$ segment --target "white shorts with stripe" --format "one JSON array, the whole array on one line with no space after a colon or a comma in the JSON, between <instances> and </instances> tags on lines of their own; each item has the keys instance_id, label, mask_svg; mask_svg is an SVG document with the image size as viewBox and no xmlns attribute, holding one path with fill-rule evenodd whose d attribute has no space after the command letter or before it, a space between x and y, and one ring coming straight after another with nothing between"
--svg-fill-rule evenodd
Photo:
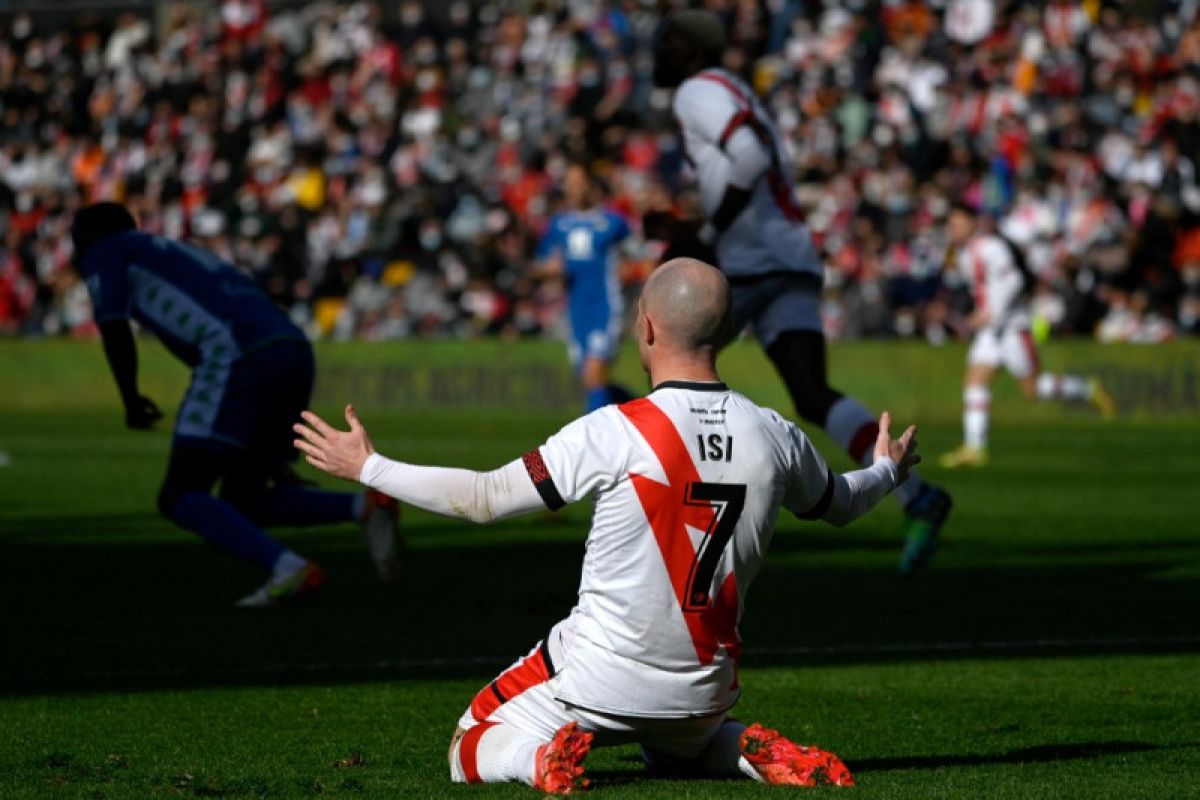
<instances>
[{"instance_id":1,"label":"white shorts with stripe","mask_svg":"<svg viewBox=\"0 0 1200 800\"><path fill-rule=\"evenodd\" d=\"M968 355L968 364L993 367L1003 366L1012 376L1018 380L1037 375L1040 370L1038 355L1028 324L1015 322L999 328L985 328L977 332L972 342Z\"/></svg>"},{"instance_id":2,"label":"white shorts with stripe","mask_svg":"<svg viewBox=\"0 0 1200 800\"><path fill-rule=\"evenodd\" d=\"M467 732L480 726L505 725L516 729L541 742L549 742L557 730L571 722L577 722L582 729L593 733L595 747L616 746L633 743L642 745L650 754L671 759L690 760L699 757L728 716L728 712L696 717L671 719L619 716L591 710L563 702L557 698L555 663L563 663L561 622L547 638L481 690L459 720L458 727ZM455 780L472 782L474 766L454 758L452 771Z\"/></svg>"}]
</instances>

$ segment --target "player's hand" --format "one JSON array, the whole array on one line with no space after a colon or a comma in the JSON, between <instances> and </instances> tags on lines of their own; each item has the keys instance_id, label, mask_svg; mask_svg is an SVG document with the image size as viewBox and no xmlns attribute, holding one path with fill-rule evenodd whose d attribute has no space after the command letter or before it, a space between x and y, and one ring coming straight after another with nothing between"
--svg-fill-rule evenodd
<instances>
[{"instance_id":1,"label":"player's hand","mask_svg":"<svg viewBox=\"0 0 1200 800\"><path fill-rule=\"evenodd\" d=\"M892 459L897 466L897 486L907 481L911 468L921 462L921 457L917 454L918 442L916 438L916 426L911 424L898 439L892 440L890 434L890 413L885 411L881 415L878 425L879 431L874 453L876 460L887 457Z\"/></svg>"},{"instance_id":2,"label":"player's hand","mask_svg":"<svg viewBox=\"0 0 1200 800\"><path fill-rule=\"evenodd\" d=\"M305 454L306 460L313 466L329 474L351 481L358 481L365 461L375 450L353 407L348 404L345 409L345 417L350 429L347 433L335 429L313 412L304 410L301 416L306 424L297 423L292 427L299 437L294 442L295 447Z\"/></svg>"},{"instance_id":3,"label":"player's hand","mask_svg":"<svg viewBox=\"0 0 1200 800\"><path fill-rule=\"evenodd\" d=\"M125 419L127 427L131 429L142 430L149 429L164 415L153 401L146 397L140 395L128 403L125 410Z\"/></svg>"}]
</instances>

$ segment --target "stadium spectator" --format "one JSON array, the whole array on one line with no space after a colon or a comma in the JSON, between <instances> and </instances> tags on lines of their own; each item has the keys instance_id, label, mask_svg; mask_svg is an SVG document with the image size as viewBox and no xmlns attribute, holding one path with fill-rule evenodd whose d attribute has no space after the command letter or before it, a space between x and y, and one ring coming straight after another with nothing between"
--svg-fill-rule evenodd
<instances>
[{"instance_id":1,"label":"stadium spectator","mask_svg":"<svg viewBox=\"0 0 1200 800\"><path fill-rule=\"evenodd\" d=\"M558 330L562 298L523 278L537 240L557 206L566 163L589 160L613 191L612 201L636 228L642 212L680 188L684 159L664 98L651 87L651 50L661 14L686 3L548 0L519 13L514 3L332 2L268 4L259 0L222 0L206 15L196 3L166 8L153 19L127 14L68 20L41 5L0 22L0 333L38 335L95 332L64 271L70 256L63 224L83 204L111 198L126 203L151 231L198 241L244 266L311 336L454 336ZM1198 291L1186 253L1200 223L1193 158L1200 149L1200 20L1194 3L1159 0L1137 3L877 0L856 4L711 1L731 35L724 61L760 92L779 124L799 179L795 188L826 267L827 334L837 336L954 334L931 278L953 255L945 245L945 208L965 201L1006 225L1032 214L1039 222L1022 242L1055 331L1140 340L1167 338L1194 329ZM368 281L392 323L350 298L358 281Z\"/></svg>"}]
</instances>

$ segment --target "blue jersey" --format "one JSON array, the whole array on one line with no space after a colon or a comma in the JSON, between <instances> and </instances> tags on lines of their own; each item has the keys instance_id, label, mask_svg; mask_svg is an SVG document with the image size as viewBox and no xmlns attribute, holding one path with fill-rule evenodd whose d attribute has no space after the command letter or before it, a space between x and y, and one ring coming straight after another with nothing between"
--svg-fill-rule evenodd
<instances>
[{"instance_id":1,"label":"blue jersey","mask_svg":"<svg viewBox=\"0 0 1200 800\"><path fill-rule=\"evenodd\" d=\"M577 331L586 327L609 327L611 319L621 311L617 250L619 244L631 233L627 222L613 211L597 210L563 212L554 216L538 247L537 256L540 260L558 254L562 260L568 299L568 309L573 328Z\"/></svg>"},{"instance_id":2,"label":"blue jersey","mask_svg":"<svg viewBox=\"0 0 1200 800\"><path fill-rule=\"evenodd\" d=\"M210 252L179 242L138 231L128 231L104 238L89 249L81 269L92 300L96 323L131 318L156 334L173 354L189 365L231 363L247 352L281 340L306 340L302 331L245 275Z\"/></svg>"}]
</instances>

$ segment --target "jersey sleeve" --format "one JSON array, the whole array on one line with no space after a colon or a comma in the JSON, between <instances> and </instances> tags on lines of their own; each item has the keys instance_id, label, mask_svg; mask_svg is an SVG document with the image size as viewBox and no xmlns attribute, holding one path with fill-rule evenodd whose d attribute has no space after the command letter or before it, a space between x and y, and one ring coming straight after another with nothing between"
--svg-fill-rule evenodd
<instances>
[{"instance_id":1,"label":"jersey sleeve","mask_svg":"<svg viewBox=\"0 0 1200 800\"><path fill-rule=\"evenodd\" d=\"M834 500L835 486L835 476L811 442L798 427L791 423L785 423L787 433L788 465L783 506L801 519L815 520L824 518Z\"/></svg>"},{"instance_id":2,"label":"jersey sleeve","mask_svg":"<svg viewBox=\"0 0 1200 800\"><path fill-rule=\"evenodd\" d=\"M695 78L683 84L675 95L674 108L699 186L701 203L706 215L710 217L717 211L729 187L735 180L735 164L723 147L725 130L738 124L741 110L729 91L716 82Z\"/></svg>"},{"instance_id":3,"label":"jersey sleeve","mask_svg":"<svg viewBox=\"0 0 1200 800\"><path fill-rule=\"evenodd\" d=\"M561 251L563 246L563 236L558 216L551 220L545 232L539 241L535 253L535 258L539 261L545 260L556 253Z\"/></svg>"},{"instance_id":4,"label":"jersey sleeve","mask_svg":"<svg viewBox=\"0 0 1200 800\"><path fill-rule=\"evenodd\" d=\"M525 470L521 460L515 460L500 468L486 473L462 469L409 464L385 458L374 452L365 461L358 480L364 484L409 504L435 513L481 523L486 523L535 510L541 505L540 496L524 477Z\"/></svg>"},{"instance_id":5,"label":"jersey sleeve","mask_svg":"<svg viewBox=\"0 0 1200 800\"><path fill-rule=\"evenodd\" d=\"M129 284L128 265L111 236L95 244L88 250L82 271L93 307L93 317L97 325L108 321L129 319L132 305L132 295Z\"/></svg>"},{"instance_id":6,"label":"jersey sleeve","mask_svg":"<svg viewBox=\"0 0 1200 800\"><path fill-rule=\"evenodd\" d=\"M630 226L627 220L617 212L608 212L609 220L613 230L611 240L614 245L623 241L628 238L631 232Z\"/></svg>"},{"instance_id":7,"label":"jersey sleeve","mask_svg":"<svg viewBox=\"0 0 1200 800\"><path fill-rule=\"evenodd\" d=\"M523 458L526 471L546 506L552 511L585 497L597 490L612 486L625 472L626 455L616 446L616 422L611 419L612 408L598 410L567 425L538 448L526 454Z\"/></svg>"},{"instance_id":8,"label":"jersey sleeve","mask_svg":"<svg viewBox=\"0 0 1200 800\"><path fill-rule=\"evenodd\" d=\"M686 135L720 148L724 132L740 113L740 109L729 91L714 81L692 79L681 85L675 96L673 103L674 113Z\"/></svg>"}]
</instances>

